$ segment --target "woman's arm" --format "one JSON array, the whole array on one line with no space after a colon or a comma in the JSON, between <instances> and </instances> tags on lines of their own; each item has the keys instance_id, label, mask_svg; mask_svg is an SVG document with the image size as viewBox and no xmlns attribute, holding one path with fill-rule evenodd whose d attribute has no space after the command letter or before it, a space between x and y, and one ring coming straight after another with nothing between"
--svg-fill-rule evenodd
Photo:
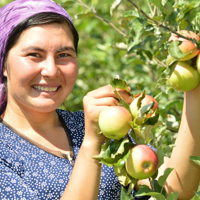
<instances>
[{"instance_id":1,"label":"woman's arm","mask_svg":"<svg viewBox=\"0 0 200 200\"><path fill-rule=\"evenodd\" d=\"M184 94L184 103L182 115L181 123L177 138L175 144L176 145L173 150L170 158L166 166L169 167L173 167L174 169L167 180L166 186L166 190L169 192L175 191L179 191L180 196L179 197L180 200L186 200L191 199L194 195L194 191L196 191L198 187L200 179L200 167L192 161L190 160L190 156L200 156L200 97L200 84L195 89Z\"/></svg>"},{"instance_id":2,"label":"woman's arm","mask_svg":"<svg viewBox=\"0 0 200 200\"><path fill-rule=\"evenodd\" d=\"M200 181L200 167L191 160L190 161L190 156L200 156L200 96L200 85L194 89L184 94L184 102L181 122L177 138L170 158L165 157L164 164L159 168L158 177L163 175L165 169L168 168L174 168L174 169L169 176L165 184L165 188L168 194L175 191L179 191L179 200L189 200L196 194L193 192L197 191L198 186ZM144 184L149 185L148 180L142 180L137 183L142 185Z\"/></svg>"},{"instance_id":3,"label":"woman's arm","mask_svg":"<svg viewBox=\"0 0 200 200\"><path fill-rule=\"evenodd\" d=\"M99 115L103 108L110 106L117 105L119 102L116 95L113 91L113 88L109 85L108 85L88 93L84 98L83 101L85 117L85 136L77 158L75 164L70 180L64 193L61 200L96 200L98 197L99 186L100 182L101 165L99 162L92 158L94 155L98 155L100 153L100 149L105 139L103 135L97 135L100 131L98 124ZM120 90L119 93L129 104L132 100L125 91Z\"/></svg>"}]
</instances>

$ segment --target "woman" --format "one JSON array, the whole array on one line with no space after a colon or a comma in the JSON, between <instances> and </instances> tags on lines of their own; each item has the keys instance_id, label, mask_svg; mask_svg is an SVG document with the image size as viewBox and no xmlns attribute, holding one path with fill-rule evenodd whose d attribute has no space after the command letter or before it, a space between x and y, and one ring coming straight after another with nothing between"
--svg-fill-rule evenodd
<instances>
[{"instance_id":1,"label":"woman","mask_svg":"<svg viewBox=\"0 0 200 200\"><path fill-rule=\"evenodd\" d=\"M64 9L51 0L16 0L7 5L0 10L0 23L1 29L0 42L1 98L0 149L0 168L1 174L0 199L64 199L71 200L120 199L120 185L112 168L100 164L91 157L98 154L105 138L100 135L97 121L100 112L104 107L118 104L118 100L110 85L105 86L89 93L83 98L84 112L72 113L57 109L69 95L74 86L78 71L77 56L78 35L69 16ZM166 167L175 167L174 171L170 176L166 184L167 192L180 191L180 199L190 199L197 187L200 179L199 167L189 160L189 155L200 155L198 144L200 137L197 131L199 126L197 122L198 116L193 112L194 108L199 109L196 91L187 92L180 132L171 158L167 159L160 171L160 176ZM125 91L118 90L127 103L131 103L131 99ZM191 104L189 110L187 104Z\"/></svg>"}]
</instances>

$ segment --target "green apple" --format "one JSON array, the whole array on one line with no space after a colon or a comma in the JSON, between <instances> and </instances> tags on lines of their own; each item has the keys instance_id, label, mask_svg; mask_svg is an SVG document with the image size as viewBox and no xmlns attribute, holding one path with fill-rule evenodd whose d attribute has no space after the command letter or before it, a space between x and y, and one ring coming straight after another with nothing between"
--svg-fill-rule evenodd
<instances>
[{"instance_id":1,"label":"green apple","mask_svg":"<svg viewBox=\"0 0 200 200\"><path fill-rule=\"evenodd\" d=\"M199 50L197 50L197 48L196 44L191 41L184 38L179 37L175 34L172 34L170 38L169 37L169 41L179 41L183 42L179 45L179 49L185 54L186 54L185 56L180 59L180 61L184 61L189 60L196 56L199 52ZM197 41L199 41L199 37L194 32L186 30L182 30L178 31L178 33L188 38L195 39Z\"/></svg>"},{"instance_id":2,"label":"green apple","mask_svg":"<svg viewBox=\"0 0 200 200\"><path fill-rule=\"evenodd\" d=\"M131 127L129 123L130 122L132 121L132 117L131 114L125 107L121 106L111 106L104 108L101 112L99 116L99 125L100 129L105 136L105 137L118 140L126 136Z\"/></svg>"},{"instance_id":3,"label":"green apple","mask_svg":"<svg viewBox=\"0 0 200 200\"><path fill-rule=\"evenodd\" d=\"M125 166L128 174L132 177L139 180L148 178L154 175L158 168L159 160L157 155L149 146L145 145L137 145L130 150L130 154L129 156L125 162Z\"/></svg>"},{"instance_id":4,"label":"green apple","mask_svg":"<svg viewBox=\"0 0 200 200\"><path fill-rule=\"evenodd\" d=\"M173 72L170 77L167 81L174 89L181 92L185 92L189 91L193 89L198 85L200 80L200 76L197 70L195 69L185 62L180 62L182 61L178 62Z\"/></svg>"}]
</instances>

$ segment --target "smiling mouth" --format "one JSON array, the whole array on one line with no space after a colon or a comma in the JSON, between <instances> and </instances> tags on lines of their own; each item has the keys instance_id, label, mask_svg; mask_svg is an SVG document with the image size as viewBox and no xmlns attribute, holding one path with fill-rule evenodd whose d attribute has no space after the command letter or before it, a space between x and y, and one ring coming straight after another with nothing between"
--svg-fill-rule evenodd
<instances>
[{"instance_id":1,"label":"smiling mouth","mask_svg":"<svg viewBox=\"0 0 200 200\"><path fill-rule=\"evenodd\" d=\"M51 87L37 86L32 86L33 88L39 91L52 92L57 91L59 87Z\"/></svg>"}]
</instances>

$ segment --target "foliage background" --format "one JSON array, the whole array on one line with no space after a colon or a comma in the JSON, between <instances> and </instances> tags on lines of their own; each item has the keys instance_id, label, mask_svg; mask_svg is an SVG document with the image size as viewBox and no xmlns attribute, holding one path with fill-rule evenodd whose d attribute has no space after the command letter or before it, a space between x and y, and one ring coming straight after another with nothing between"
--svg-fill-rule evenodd
<instances>
[{"instance_id":1,"label":"foliage background","mask_svg":"<svg viewBox=\"0 0 200 200\"><path fill-rule=\"evenodd\" d=\"M132 89L132 93L137 94L143 90L157 99L160 109L160 119L166 123L166 127L154 130L155 139L151 143L156 147L162 144L166 154L170 156L180 121L183 103L183 94L172 89L166 84L156 87L157 82L165 65L167 51L165 47L165 43L168 39L170 35L169 31L159 28L155 28L151 21L146 19L141 13L139 14L133 5L127 0L76 0L72 1L68 0L54 0L64 7L73 19L75 26L79 33L80 38L78 55L79 69L79 75L74 89L62 107L71 111L83 110L82 97L90 91L109 83L111 79L117 75L126 80ZM137 1L131 0L141 9L159 23L161 22L173 30L184 29L189 29L199 33L199 3L195 0L143 0ZM10 0L0 0L0 7L12 1Z\"/></svg>"},{"instance_id":2,"label":"foliage background","mask_svg":"<svg viewBox=\"0 0 200 200\"><path fill-rule=\"evenodd\" d=\"M167 55L167 51L163 49L163 44L168 38L170 33L165 31L161 39L159 34L160 30L154 30L151 26L145 27L145 21L139 22L135 20L136 10L128 0L76 0L72 1L68 0L54 0L64 7L73 19L75 26L79 33L80 38L78 55L79 69L79 74L74 89L62 107L71 111L83 110L82 99L88 92L109 83L111 79L118 75L127 81L131 88L134 95L144 90L149 94L155 97L159 103L160 111L160 117L162 121L166 122L167 128L155 131L156 140L153 141L155 147L162 144L163 148L167 148L166 154L170 155L171 149L177 134L178 125L180 121L183 102L183 93L175 91L165 84L156 89L156 84L165 64L165 60ZM156 10L153 11L151 7L156 1L141 0L137 1L137 5L147 13L156 13ZM175 15L174 13L164 20L169 27L177 25ZM10 0L0 0L0 7L12 1ZM170 6L177 2L173 0L169 0L168 9L174 10ZM170 115L173 122L168 121ZM152 35L156 36L152 40ZM157 15L158 21L161 20ZM185 2L180 0L179 3ZM130 13L134 11L135 13Z\"/></svg>"},{"instance_id":3,"label":"foliage background","mask_svg":"<svg viewBox=\"0 0 200 200\"><path fill-rule=\"evenodd\" d=\"M126 80L132 89L132 93L137 94L144 90L149 94L155 97L159 103L161 120L167 123L167 129L155 130L156 139L153 145L158 147L161 143L163 148L167 148L165 154L170 155L171 149L177 134L178 125L180 121L183 102L183 93L175 91L165 84L160 87L156 88L156 84L166 59L167 51L162 49L163 43L168 40L170 33L166 32L161 39L157 38L152 39L151 36L156 35L155 30L151 30L150 26L148 33L143 33L143 23L133 22L135 18L127 13L135 10L131 3L126 0L100 0L68 1L56 0L63 5L73 19L75 25L80 35L79 51L78 55L79 65L79 75L74 90L67 100L65 104L69 110L74 111L82 109L82 97L89 91L97 88L109 83L111 79L117 75ZM137 5L141 7L145 12L149 13L150 1L142 0L144 1L137 1ZM139 43L127 53L127 49L135 41ZM168 115L173 116L174 122L168 122ZM140 43L138 42L142 36L145 40ZM152 59L155 54L157 59ZM145 34L150 34L147 38ZM132 42L131 38L135 39Z\"/></svg>"}]
</instances>

